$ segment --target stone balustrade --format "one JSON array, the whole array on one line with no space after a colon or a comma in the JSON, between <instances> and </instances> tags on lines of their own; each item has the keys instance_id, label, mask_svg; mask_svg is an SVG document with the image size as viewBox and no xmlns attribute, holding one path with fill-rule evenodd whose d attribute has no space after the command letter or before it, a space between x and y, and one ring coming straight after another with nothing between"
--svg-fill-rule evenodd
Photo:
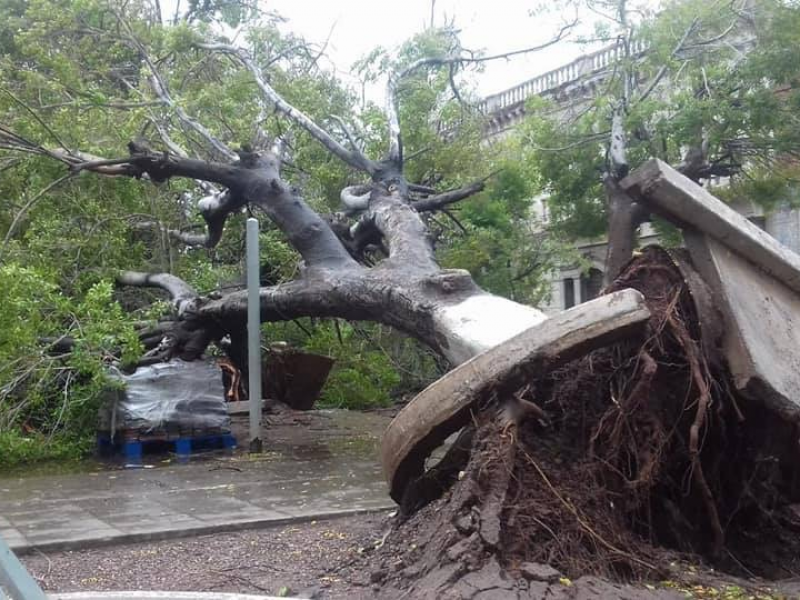
<instances>
[{"instance_id":1,"label":"stone balustrade","mask_svg":"<svg viewBox=\"0 0 800 600\"><path fill-rule=\"evenodd\" d=\"M609 66L618 61L623 53L622 42L617 43L581 57L567 64L526 81L516 86L485 98L478 105L478 110L495 122L489 129L497 131L502 123L515 122L524 114L524 104L530 97L545 95L608 70ZM638 41L633 41L630 54L636 58L646 51L645 43Z\"/></svg>"}]
</instances>

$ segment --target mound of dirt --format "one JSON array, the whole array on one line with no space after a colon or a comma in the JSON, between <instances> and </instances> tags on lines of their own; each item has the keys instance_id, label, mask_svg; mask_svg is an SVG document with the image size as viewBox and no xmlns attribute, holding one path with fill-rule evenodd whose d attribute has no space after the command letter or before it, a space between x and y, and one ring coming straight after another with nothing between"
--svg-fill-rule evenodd
<instances>
[{"instance_id":1,"label":"mound of dirt","mask_svg":"<svg viewBox=\"0 0 800 600\"><path fill-rule=\"evenodd\" d=\"M791 504L800 502L800 458L796 425L785 421L754 399L738 396L718 352L713 307L687 259L652 247L631 262L609 291L631 287L643 292L652 315L645 336L597 351L532 380L514 393L489 394L473 412L469 448L446 494L413 513L404 515L373 560L376 581L383 586L381 597L446 598L667 597L672 592L623 589L589 576L620 582L672 579L670 564L701 562L735 575L776 579L800 574L800 511ZM560 577L576 581L572 587L553 585Z\"/></svg>"}]
</instances>

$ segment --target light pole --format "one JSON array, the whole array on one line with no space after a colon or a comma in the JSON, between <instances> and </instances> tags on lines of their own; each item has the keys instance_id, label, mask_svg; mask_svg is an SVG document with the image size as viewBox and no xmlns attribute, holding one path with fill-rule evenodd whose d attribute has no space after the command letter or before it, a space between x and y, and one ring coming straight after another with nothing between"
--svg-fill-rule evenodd
<instances>
[{"instance_id":1,"label":"light pole","mask_svg":"<svg viewBox=\"0 0 800 600\"><path fill-rule=\"evenodd\" d=\"M262 406L261 373L261 330L260 307L260 271L259 248L259 229L258 220L250 217L247 221L246 236L246 260L248 300L247 306L248 354L249 426L250 434L249 449L251 453L257 453L262 451L261 428Z\"/></svg>"}]
</instances>

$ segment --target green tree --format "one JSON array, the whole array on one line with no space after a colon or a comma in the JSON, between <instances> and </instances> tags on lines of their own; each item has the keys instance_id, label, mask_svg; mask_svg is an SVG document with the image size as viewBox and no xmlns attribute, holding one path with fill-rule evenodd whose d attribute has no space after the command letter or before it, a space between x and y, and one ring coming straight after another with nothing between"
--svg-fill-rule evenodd
<instances>
[{"instance_id":1,"label":"green tree","mask_svg":"<svg viewBox=\"0 0 800 600\"><path fill-rule=\"evenodd\" d=\"M754 200L768 203L787 198L787 187L796 173L795 160L798 154L797 85L800 65L796 60L799 9L793 3L765 0L721 4L673 1L657 14L640 19L625 1L594 3L591 7L607 16L604 32L619 48L620 60L610 66L601 83L602 92L566 114L549 103L537 99L530 102L531 115L521 131L533 171L539 176L556 224L571 237L592 237L609 233L608 276L612 277L633 251L635 228L649 216L621 190L616 182L645 160L655 156L676 166L691 178L711 182L724 177L731 195L751 195Z\"/></svg>"}]
</instances>

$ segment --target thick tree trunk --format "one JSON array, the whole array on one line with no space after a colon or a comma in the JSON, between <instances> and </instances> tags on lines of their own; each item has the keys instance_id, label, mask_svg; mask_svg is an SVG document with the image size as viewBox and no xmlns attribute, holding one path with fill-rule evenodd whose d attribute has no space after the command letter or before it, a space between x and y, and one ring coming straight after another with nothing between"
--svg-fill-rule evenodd
<instances>
[{"instance_id":1,"label":"thick tree trunk","mask_svg":"<svg viewBox=\"0 0 800 600\"><path fill-rule=\"evenodd\" d=\"M609 220L608 242L605 269L604 284L609 285L621 271L625 264L631 260L636 244L636 231L646 218L646 211L638 204L620 187L618 182L613 177L607 177L604 184L607 196L607 201Z\"/></svg>"},{"instance_id":2,"label":"thick tree trunk","mask_svg":"<svg viewBox=\"0 0 800 600\"><path fill-rule=\"evenodd\" d=\"M482 291L465 270L442 270L436 261L424 222L409 196L408 185L399 169L391 163L375 163L368 195L349 200L361 214L349 243L357 243L364 231L384 245L389 257L370 269L352 259L361 249L347 247L333 229L280 179L277 162L269 155L242 154L239 162L227 165L156 155L146 149L132 147L131 166L158 181L185 175L227 186L225 206L206 207L207 222L209 211L222 220L236 207L250 202L263 208L303 258L303 268L297 280L261 289L261 315L263 321L283 321L305 316L328 317L385 323L421 341L456 365L546 319L543 312ZM172 294L180 318L165 359L177 354L189 360L199 355L208 343L243 327L246 311L246 293L238 291L214 300L199 297L190 287L170 276L127 273L119 277L122 284L161 286ZM461 190L424 198L422 210L430 210L481 190L482 182Z\"/></svg>"},{"instance_id":3,"label":"thick tree trunk","mask_svg":"<svg viewBox=\"0 0 800 600\"><path fill-rule=\"evenodd\" d=\"M460 270L439 270L420 273L410 269L377 267L373 269L346 271L319 269L310 270L301 280L261 289L261 313L263 321L281 321L306 316L328 317L377 322L389 325L419 340L456 365L546 319L542 311L485 292L474 283L468 272ZM240 327L246 316L246 292L235 292L218 300L202 301L194 317L195 322L204 322L221 332Z\"/></svg>"},{"instance_id":4,"label":"thick tree trunk","mask_svg":"<svg viewBox=\"0 0 800 600\"><path fill-rule=\"evenodd\" d=\"M443 353L453 365L457 365L488 349L501 343L548 318L537 309L494 295L480 292L470 295L457 303L445 302L433 308L434 327L439 337L445 341L446 347Z\"/></svg>"}]
</instances>

